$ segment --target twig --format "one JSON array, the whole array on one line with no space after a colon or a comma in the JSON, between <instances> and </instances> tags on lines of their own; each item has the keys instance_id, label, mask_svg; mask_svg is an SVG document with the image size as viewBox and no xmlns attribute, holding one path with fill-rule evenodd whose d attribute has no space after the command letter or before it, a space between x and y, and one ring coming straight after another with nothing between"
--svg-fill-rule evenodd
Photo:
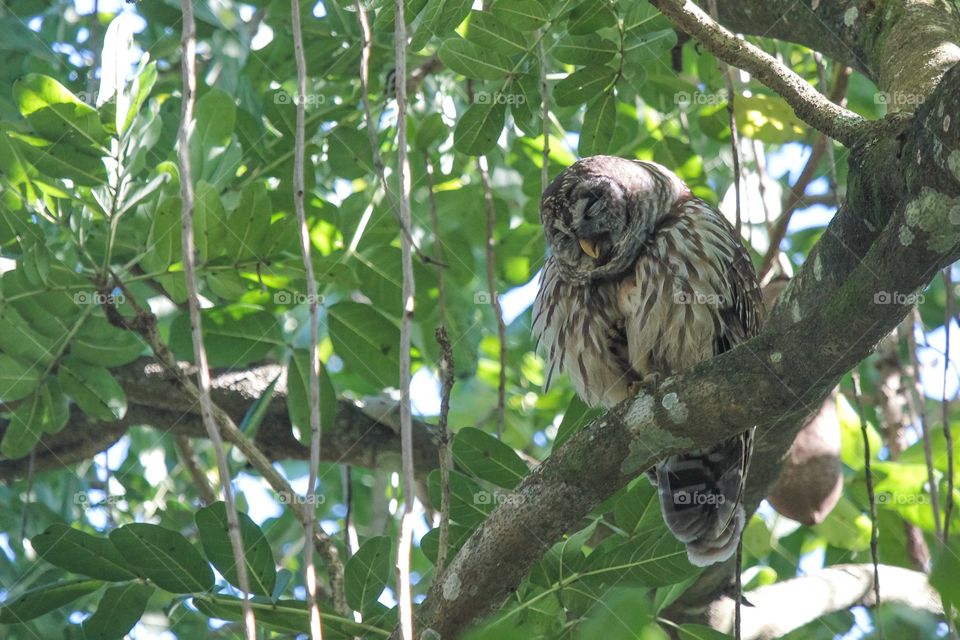
<instances>
[{"instance_id":1,"label":"twig","mask_svg":"<svg viewBox=\"0 0 960 640\"><path fill-rule=\"evenodd\" d=\"M542 36L538 41L538 52L540 72L541 110L543 133L543 142L541 176L541 192L545 191L549 182L549 157L550 153L549 134L549 88L547 78L547 58L545 52L544 39Z\"/></svg>"},{"instance_id":2,"label":"twig","mask_svg":"<svg viewBox=\"0 0 960 640\"><path fill-rule=\"evenodd\" d=\"M499 376L496 415L496 432L499 439L503 434L505 407L506 367L506 330L502 310L496 285L495 258L495 240L494 236L495 222L495 207L490 182L488 165L486 156L482 155L477 158L486 209L486 267L487 285L490 302L497 324L499 347Z\"/></svg>"},{"instance_id":3,"label":"twig","mask_svg":"<svg viewBox=\"0 0 960 640\"><path fill-rule=\"evenodd\" d=\"M792 216L805 200L806 189L815 177L817 168L824 154L828 152L832 153L832 147L826 137L821 134L817 136L811 148L811 154L797 179L784 199L781 213L769 235L769 244L758 271L760 280L763 281L773 264L780 250L780 244L785 236ZM833 87L829 95L829 100L843 106L846 101L845 97L851 71L849 67L840 67L837 71Z\"/></svg>"},{"instance_id":4,"label":"twig","mask_svg":"<svg viewBox=\"0 0 960 640\"><path fill-rule=\"evenodd\" d=\"M193 234L193 220L194 198L189 148L189 131L191 127L196 96L196 35L192 4L192 0L181 0L182 16L182 93L181 118L178 129L178 157L182 204L181 212L182 234L182 259L188 297L192 339L197 368L198 393L202 419L215 453L223 493L230 540L240 589L246 594L250 593L248 570L244 554L238 516L234 499L229 468L220 431L213 415L213 405L210 393L210 374L203 338L195 263L195 246ZM241 602L247 640L256 640L256 624L252 607L248 598L244 597Z\"/></svg>"},{"instance_id":5,"label":"twig","mask_svg":"<svg viewBox=\"0 0 960 640\"><path fill-rule=\"evenodd\" d=\"M874 573L873 588L875 599L875 607L878 612L881 603L880 592L878 552L877 546L878 540L878 525L876 511L876 505L871 466L871 456L870 443L868 435L868 427L863 408L859 369L854 369L851 373L856 408L859 416L864 448L865 477L869 503L869 510L871 522L871 534L870 547ZM877 630L878 637L882 640L883 636L878 615L874 615L874 619Z\"/></svg>"},{"instance_id":6,"label":"twig","mask_svg":"<svg viewBox=\"0 0 960 640\"><path fill-rule=\"evenodd\" d=\"M707 50L726 62L749 72L758 80L783 98L791 106L798 117L816 129L850 147L856 143L872 128L873 124L857 114L835 104L814 89L801 77L776 59L754 45L740 40L732 33L715 22L695 4L688 0L650 0L652 4L682 29L699 40Z\"/></svg>"},{"instance_id":7,"label":"twig","mask_svg":"<svg viewBox=\"0 0 960 640\"><path fill-rule=\"evenodd\" d=\"M318 472L322 434L321 429L318 340L319 325L318 314L318 295L311 254L311 240L304 209L305 185L305 122L306 64L303 47L300 5L299 0L291 0L291 16L297 74L297 91L294 170L293 174L294 204L298 225L301 254L305 271L310 323L309 355L310 365L309 379L310 427L311 431L307 497L304 522L305 537L304 554L305 576L310 615L310 640L322 640L321 618L317 596L317 579L314 561L314 545L309 542L314 539L316 505L319 501Z\"/></svg>"},{"instance_id":8,"label":"twig","mask_svg":"<svg viewBox=\"0 0 960 640\"><path fill-rule=\"evenodd\" d=\"M943 373L944 375L942 401L942 418L944 435L946 444L947 468L946 472L947 482L947 492L944 510L943 532L942 539L945 546L948 542L950 525L953 510L954 474L953 445L952 433L950 421L950 402L946 394L947 377L950 366L950 334L953 317L953 298L951 264L943 270L942 274L946 295L944 328L945 332L945 356Z\"/></svg>"},{"instance_id":9,"label":"twig","mask_svg":"<svg viewBox=\"0 0 960 640\"><path fill-rule=\"evenodd\" d=\"M918 322L921 322L918 312L915 308L900 327L906 335L908 354L912 375L910 398L914 413L920 424L933 515L935 532L938 538L942 538L942 526L939 507L938 491L933 460L931 438L928 427L925 398L920 379L920 367L917 355L917 346L914 333Z\"/></svg>"},{"instance_id":10,"label":"twig","mask_svg":"<svg viewBox=\"0 0 960 640\"><path fill-rule=\"evenodd\" d=\"M450 488L449 483L449 474L453 467L453 463L450 447L450 437L448 427L448 418L451 392L454 381L454 362L451 343L444 327L440 325L435 332L435 337L441 349L440 372L442 385L441 394L441 405L438 423L439 433L439 446L441 481L441 497L438 551L436 565L436 575L439 580L445 567L449 533Z\"/></svg>"},{"instance_id":11,"label":"twig","mask_svg":"<svg viewBox=\"0 0 960 640\"><path fill-rule=\"evenodd\" d=\"M823 94L831 96L831 100L843 107L846 103L845 96L840 96L837 100L831 93L827 79L823 55L817 51L813 51L813 56L817 67L819 91ZM827 144L827 153L829 172L828 177L830 192L837 192L839 182L836 161L835 152L832 144ZM850 70L849 67L841 66L839 70L838 82L842 77L844 85L849 77Z\"/></svg>"},{"instance_id":12,"label":"twig","mask_svg":"<svg viewBox=\"0 0 960 640\"><path fill-rule=\"evenodd\" d=\"M406 50L407 43L404 0L395 0L395 21L394 28L396 67L397 135L398 159L397 173L400 190L399 211L401 228L404 232L401 236L403 282L402 286L403 310L400 334L400 410L402 457L402 487L404 504L398 548L397 564L399 589L399 620L404 640L413 640L414 636L410 570L414 499L414 480L412 426L410 407L411 337L415 287L411 254L413 244L408 231L411 219L410 192L410 170L407 152L407 137L406 114L407 109Z\"/></svg>"},{"instance_id":13,"label":"twig","mask_svg":"<svg viewBox=\"0 0 960 640\"><path fill-rule=\"evenodd\" d=\"M439 218L434 187L434 167L429 154L425 152L424 157L432 232L434 239L434 258L438 264L444 264L444 253L441 239ZM440 325L446 327L446 295L444 270L440 268L437 272L438 284L438 306Z\"/></svg>"},{"instance_id":14,"label":"twig","mask_svg":"<svg viewBox=\"0 0 960 640\"><path fill-rule=\"evenodd\" d=\"M448 426L449 401L454 378L454 363L451 345L446 330L446 304L445 275L443 270L438 270L438 307L440 323L435 332L435 337L440 347L439 370L442 384L439 423L439 458L441 478L441 495L438 550L436 565L436 578L439 579L445 567L449 534L450 486L450 471L453 467ZM443 252L433 179L433 163L426 152L424 158L426 170L431 222L434 239L434 256L439 262L443 262Z\"/></svg>"},{"instance_id":15,"label":"twig","mask_svg":"<svg viewBox=\"0 0 960 640\"><path fill-rule=\"evenodd\" d=\"M24 497L20 521L20 539L21 545L27 537L28 520L29 514L28 512L32 499L31 495L35 478L36 447L31 449L28 462L27 483L24 493Z\"/></svg>"},{"instance_id":16,"label":"twig","mask_svg":"<svg viewBox=\"0 0 960 640\"><path fill-rule=\"evenodd\" d=\"M385 197L390 200L392 195L385 174L385 168L376 134L376 129L369 101L369 63L372 45L372 34L367 13L362 0L354 0L362 37L360 68L361 98L367 130L373 157L374 168ZM433 264L434 260L422 252L414 240L410 230L412 221L403 219L403 203L399 204L400 211L398 216L391 203L390 207L398 221L403 238L409 244L423 264ZM421 83L426 75L442 67L439 58L435 57L417 68L411 78ZM408 82L406 70L401 73L399 68L394 71L395 81ZM410 86L405 84L403 94L405 98ZM355 249L358 237L350 244ZM400 91L396 90L398 103ZM447 266L437 262L437 266ZM407 123L403 123L404 129ZM398 120L398 130L400 125Z\"/></svg>"},{"instance_id":17,"label":"twig","mask_svg":"<svg viewBox=\"0 0 960 640\"><path fill-rule=\"evenodd\" d=\"M727 103L728 121L731 133L731 143L735 196L735 227L739 238L741 234L741 228L742 224L741 213L739 143L739 137L735 113L735 93L733 76L729 65L720 60L719 65L724 76L727 92ZM709 0L710 14L714 21L718 21L716 0Z\"/></svg>"},{"instance_id":18,"label":"twig","mask_svg":"<svg viewBox=\"0 0 960 640\"><path fill-rule=\"evenodd\" d=\"M743 533L741 531L736 553L735 582L735 592L736 596L735 609L735 619L734 626L735 640L741 640L742 614L741 610L743 597L742 584L743 537Z\"/></svg>"},{"instance_id":19,"label":"twig","mask_svg":"<svg viewBox=\"0 0 960 640\"><path fill-rule=\"evenodd\" d=\"M353 517L353 492L352 469L351 465L342 465L341 470L341 478L344 489L344 503L345 509L344 524L345 544L346 554L349 559L359 548L359 541Z\"/></svg>"},{"instance_id":20,"label":"twig","mask_svg":"<svg viewBox=\"0 0 960 640\"><path fill-rule=\"evenodd\" d=\"M772 267L780 251L780 245L785 235L793 214L797 209L802 199L806 189L815 177L817 167L825 151L827 143L827 138L819 135L811 147L811 154L797 179L785 198L782 212L775 223L769 235L769 242L767 251L762 259L758 272L758 278L762 281Z\"/></svg>"},{"instance_id":21,"label":"twig","mask_svg":"<svg viewBox=\"0 0 960 640\"><path fill-rule=\"evenodd\" d=\"M202 504L207 505L213 504L216 500L215 494L202 470L197 463L195 452L188 437L181 434L174 435L174 444L184 466L191 477L192 482L198 493Z\"/></svg>"}]
</instances>

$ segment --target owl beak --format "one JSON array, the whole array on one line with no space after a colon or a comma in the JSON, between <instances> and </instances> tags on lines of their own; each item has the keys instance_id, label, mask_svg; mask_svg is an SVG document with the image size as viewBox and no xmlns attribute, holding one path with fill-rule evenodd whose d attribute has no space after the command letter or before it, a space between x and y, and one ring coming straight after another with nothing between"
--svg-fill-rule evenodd
<instances>
[{"instance_id":1,"label":"owl beak","mask_svg":"<svg viewBox=\"0 0 960 640\"><path fill-rule=\"evenodd\" d=\"M579 243L583 251L589 256L594 259L598 258L600 254L595 243L591 241L586 239L580 238Z\"/></svg>"}]
</instances>

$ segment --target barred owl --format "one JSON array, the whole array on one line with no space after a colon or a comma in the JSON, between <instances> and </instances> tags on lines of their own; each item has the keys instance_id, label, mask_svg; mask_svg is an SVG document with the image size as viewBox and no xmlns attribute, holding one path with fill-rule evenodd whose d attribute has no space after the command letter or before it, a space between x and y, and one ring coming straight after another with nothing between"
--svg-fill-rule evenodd
<instances>
[{"instance_id":1,"label":"barred owl","mask_svg":"<svg viewBox=\"0 0 960 640\"><path fill-rule=\"evenodd\" d=\"M559 174L542 195L540 217L552 255L546 261L535 303L532 329L547 358L546 387L556 372L566 371L579 396L590 405L609 407L632 395L631 388L649 376L670 376L731 348L758 333L762 308L760 291L753 265L735 230L717 210L693 195L679 177L659 164L595 155L581 160ZM658 489L664 520L675 537L685 543L690 561L702 567L729 558L737 546L746 516L739 500L751 453L752 429L714 446L669 457L647 473Z\"/></svg>"}]
</instances>

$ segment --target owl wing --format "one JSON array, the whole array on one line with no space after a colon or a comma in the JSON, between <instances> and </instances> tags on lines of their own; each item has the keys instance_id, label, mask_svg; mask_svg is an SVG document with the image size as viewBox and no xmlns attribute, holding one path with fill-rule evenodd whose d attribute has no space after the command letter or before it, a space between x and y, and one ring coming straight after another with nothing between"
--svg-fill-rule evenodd
<instances>
[{"instance_id":1,"label":"owl wing","mask_svg":"<svg viewBox=\"0 0 960 640\"><path fill-rule=\"evenodd\" d=\"M650 252L638 261L636 286L626 297L628 344L634 367L644 375L653 371L668 374L687 369L702 361L732 348L759 332L761 303L760 290L750 258L731 225L717 211L693 197L679 205L675 216L660 229ZM669 530L686 545L691 563L703 566L726 559L735 551L746 518L740 500L752 444L752 429L713 446L670 457L658 464L655 470L662 511Z\"/></svg>"}]
</instances>

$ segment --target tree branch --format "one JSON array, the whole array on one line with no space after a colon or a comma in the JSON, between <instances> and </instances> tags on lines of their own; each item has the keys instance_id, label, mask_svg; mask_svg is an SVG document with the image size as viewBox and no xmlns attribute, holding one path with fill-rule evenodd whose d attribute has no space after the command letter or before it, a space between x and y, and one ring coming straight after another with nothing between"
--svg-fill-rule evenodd
<instances>
[{"instance_id":1,"label":"tree branch","mask_svg":"<svg viewBox=\"0 0 960 640\"><path fill-rule=\"evenodd\" d=\"M876 602L874 594L874 573L872 564L845 564L830 566L813 573L759 588L746 594L746 599L755 606L743 608L742 633L743 640L770 640L781 637L824 615L856 606L874 606ZM897 603L935 614L943 614L943 608L938 594L929 584L924 573L888 565L879 565L879 576L884 585L883 596L884 603ZM724 598L711 606L708 617L711 627L723 632L731 632L734 604L731 598Z\"/></svg>"},{"instance_id":2,"label":"tree branch","mask_svg":"<svg viewBox=\"0 0 960 640\"><path fill-rule=\"evenodd\" d=\"M75 408L66 428L55 434L46 434L36 448L36 472L60 469L90 458L112 446L132 427L149 426L162 432L196 438L206 438L196 403L180 390L174 377L150 358L143 359L111 371L123 388L130 407L123 420L112 422L94 421ZM272 461L290 459L307 460L310 452L294 437L287 410L285 369L278 365L265 365L248 369L215 372L210 385L214 402L239 423L249 407L279 375L273 399L256 434L256 446ZM322 461L379 469L398 469L400 464L400 438L396 428L393 403L383 408L371 400L365 404L347 400L339 400L333 428L322 433ZM415 464L421 480L438 465L436 437L433 427L415 419L413 432ZM27 475L28 458L0 461L0 481L8 482ZM190 365L182 364L184 370L190 370Z\"/></svg>"},{"instance_id":3,"label":"tree branch","mask_svg":"<svg viewBox=\"0 0 960 640\"><path fill-rule=\"evenodd\" d=\"M651 0L651 3L679 27L700 41L706 49L725 62L747 71L786 100L798 117L820 131L848 146L855 145L871 128L871 123L860 116L835 104L775 58L748 42L739 39L732 33L715 22L697 6L688 0Z\"/></svg>"}]
</instances>

